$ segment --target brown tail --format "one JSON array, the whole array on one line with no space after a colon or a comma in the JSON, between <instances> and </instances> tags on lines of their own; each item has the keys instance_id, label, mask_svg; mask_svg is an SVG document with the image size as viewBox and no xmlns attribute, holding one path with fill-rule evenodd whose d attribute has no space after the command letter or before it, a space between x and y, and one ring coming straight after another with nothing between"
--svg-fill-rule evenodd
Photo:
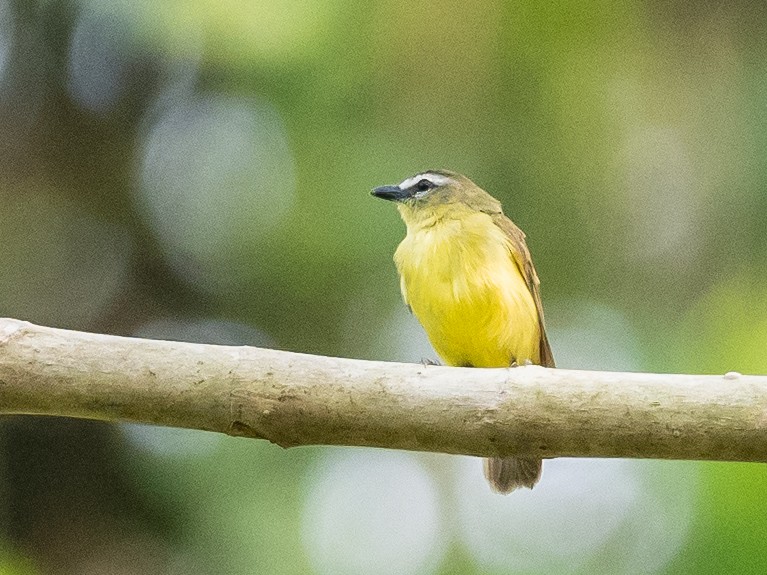
<instances>
[{"instance_id":1,"label":"brown tail","mask_svg":"<svg viewBox=\"0 0 767 575\"><path fill-rule=\"evenodd\" d=\"M484 473L494 492L507 494L520 487L533 488L540 478L542 469L542 460L530 458L493 458L485 460Z\"/></svg>"}]
</instances>

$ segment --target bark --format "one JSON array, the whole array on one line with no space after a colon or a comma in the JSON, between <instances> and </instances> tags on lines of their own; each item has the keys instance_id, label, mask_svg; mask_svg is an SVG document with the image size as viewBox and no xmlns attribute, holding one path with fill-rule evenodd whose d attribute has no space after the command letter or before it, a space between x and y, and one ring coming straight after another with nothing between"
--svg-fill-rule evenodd
<instances>
[{"instance_id":1,"label":"bark","mask_svg":"<svg viewBox=\"0 0 767 575\"><path fill-rule=\"evenodd\" d=\"M207 345L101 335L43 327L11 319L0 319L0 414L35 414L142 423L221 432L231 435L265 439L285 447L320 444L366 446L484 456L558 457L563 456L749 461L767 461L767 376L721 375L680 375L579 371L528 366L505 369L458 368L332 358L258 348Z\"/></svg>"}]
</instances>

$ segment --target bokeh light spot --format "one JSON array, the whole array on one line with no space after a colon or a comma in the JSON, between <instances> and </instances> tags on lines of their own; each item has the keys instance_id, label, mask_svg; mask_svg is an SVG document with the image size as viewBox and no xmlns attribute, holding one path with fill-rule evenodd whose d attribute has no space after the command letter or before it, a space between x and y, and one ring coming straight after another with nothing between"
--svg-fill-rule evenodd
<instances>
[{"instance_id":1,"label":"bokeh light spot","mask_svg":"<svg viewBox=\"0 0 767 575\"><path fill-rule=\"evenodd\" d=\"M621 565L613 564L614 570L597 569L595 572L630 573L645 560L653 559L652 569L641 569L646 574L662 567L679 549L689 528L693 501L689 484L664 484L662 489L645 480L648 463L623 460L556 459L545 461L542 481L532 490L520 490L504 498L492 493L482 477L480 459L463 458L456 491L461 538L475 559L484 567L518 572L567 573L591 572L585 566L592 566L602 561L611 561L612 546L620 546ZM668 489L672 489L676 505L665 505L669 495Z\"/></svg>"},{"instance_id":2,"label":"bokeh light spot","mask_svg":"<svg viewBox=\"0 0 767 575\"><path fill-rule=\"evenodd\" d=\"M83 215L76 205L47 193L35 190L27 190L17 195L1 198L5 209L0 210L0 228L3 238L3 248L0 253L0 313L9 317L15 317L43 324L80 328L86 327L108 307L125 287L129 276L129 266L133 248L132 239L125 228Z\"/></svg>"},{"instance_id":3,"label":"bokeh light spot","mask_svg":"<svg viewBox=\"0 0 767 575\"><path fill-rule=\"evenodd\" d=\"M259 241L282 222L294 200L295 182L293 161L282 121L272 106L264 102L233 97L209 95L204 97L192 97L175 102L160 113L143 141L138 199L148 221L164 248L172 267L182 278L204 290L211 291L228 290L252 274L253 258Z\"/></svg>"},{"instance_id":4,"label":"bokeh light spot","mask_svg":"<svg viewBox=\"0 0 767 575\"><path fill-rule=\"evenodd\" d=\"M693 261L701 244L699 240L702 197L689 156L690 152L684 144L681 131L672 127L645 126L631 130L626 140L621 158L625 174L626 194L621 206L630 211L629 225L630 241L628 253L637 260L659 262L666 266L685 267Z\"/></svg>"},{"instance_id":5,"label":"bokeh light spot","mask_svg":"<svg viewBox=\"0 0 767 575\"><path fill-rule=\"evenodd\" d=\"M121 428L127 440L135 446L156 456L165 457L186 457L193 458L200 457L210 454L218 448L225 436L221 434L203 431L138 424L121 424Z\"/></svg>"},{"instance_id":6,"label":"bokeh light spot","mask_svg":"<svg viewBox=\"0 0 767 575\"><path fill-rule=\"evenodd\" d=\"M587 300L561 300L548 303L546 309L546 317L549 321L548 330L557 366L570 369L611 370L638 371L641 366L640 354L638 341L634 327L621 311L599 302Z\"/></svg>"},{"instance_id":7,"label":"bokeh light spot","mask_svg":"<svg viewBox=\"0 0 767 575\"><path fill-rule=\"evenodd\" d=\"M69 51L68 86L72 98L82 107L93 112L106 113L114 106L123 91L128 52L128 30L117 18L102 11L90 9L86 7L80 13L72 35Z\"/></svg>"},{"instance_id":8,"label":"bokeh light spot","mask_svg":"<svg viewBox=\"0 0 767 575\"><path fill-rule=\"evenodd\" d=\"M420 363L424 360L439 361L439 358L430 343L428 337L415 316L408 312L404 304L393 312L385 323L380 328L373 344L375 351L373 357L380 360Z\"/></svg>"},{"instance_id":9,"label":"bokeh light spot","mask_svg":"<svg viewBox=\"0 0 767 575\"><path fill-rule=\"evenodd\" d=\"M303 537L306 550L317 573L337 575L393 575L426 574L436 571L443 554L444 541L435 483L413 454L367 450L332 451L311 479L303 520Z\"/></svg>"},{"instance_id":10,"label":"bokeh light spot","mask_svg":"<svg viewBox=\"0 0 767 575\"><path fill-rule=\"evenodd\" d=\"M242 323L211 318L158 318L142 325L134 331L134 336L144 338L224 345L247 345L261 347L269 347L274 345L273 339L263 331Z\"/></svg>"},{"instance_id":11,"label":"bokeh light spot","mask_svg":"<svg viewBox=\"0 0 767 575\"><path fill-rule=\"evenodd\" d=\"M15 29L15 25L13 13L10 3L6 0L0 0L0 82L4 80L6 70L10 59L14 43Z\"/></svg>"}]
</instances>

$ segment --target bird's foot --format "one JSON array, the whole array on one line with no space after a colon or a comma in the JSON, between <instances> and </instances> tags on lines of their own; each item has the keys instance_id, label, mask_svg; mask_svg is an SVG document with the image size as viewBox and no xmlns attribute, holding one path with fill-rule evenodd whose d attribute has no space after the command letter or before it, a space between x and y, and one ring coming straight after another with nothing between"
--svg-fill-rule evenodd
<instances>
[{"instance_id":1,"label":"bird's foot","mask_svg":"<svg viewBox=\"0 0 767 575\"><path fill-rule=\"evenodd\" d=\"M422 358L421 361L422 365L427 366L439 366L441 365L438 361L427 358Z\"/></svg>"}]
</instances>

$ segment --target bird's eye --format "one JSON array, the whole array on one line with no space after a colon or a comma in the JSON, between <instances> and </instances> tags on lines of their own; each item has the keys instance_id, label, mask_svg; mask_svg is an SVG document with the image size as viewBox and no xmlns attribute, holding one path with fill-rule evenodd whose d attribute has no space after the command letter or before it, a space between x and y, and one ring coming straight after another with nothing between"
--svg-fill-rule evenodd
<instances>
[{"instance_id":1,"label":"bird's eye","mask_svg":"<svg viewBox=\"0 0 767 575\"><path fill-rule=\"evenodd\" d=\"M418 192L425 192L435 187L434 183L427 179L422 179L417 183L415 187Z\"/></svg>"}]
</instances>

